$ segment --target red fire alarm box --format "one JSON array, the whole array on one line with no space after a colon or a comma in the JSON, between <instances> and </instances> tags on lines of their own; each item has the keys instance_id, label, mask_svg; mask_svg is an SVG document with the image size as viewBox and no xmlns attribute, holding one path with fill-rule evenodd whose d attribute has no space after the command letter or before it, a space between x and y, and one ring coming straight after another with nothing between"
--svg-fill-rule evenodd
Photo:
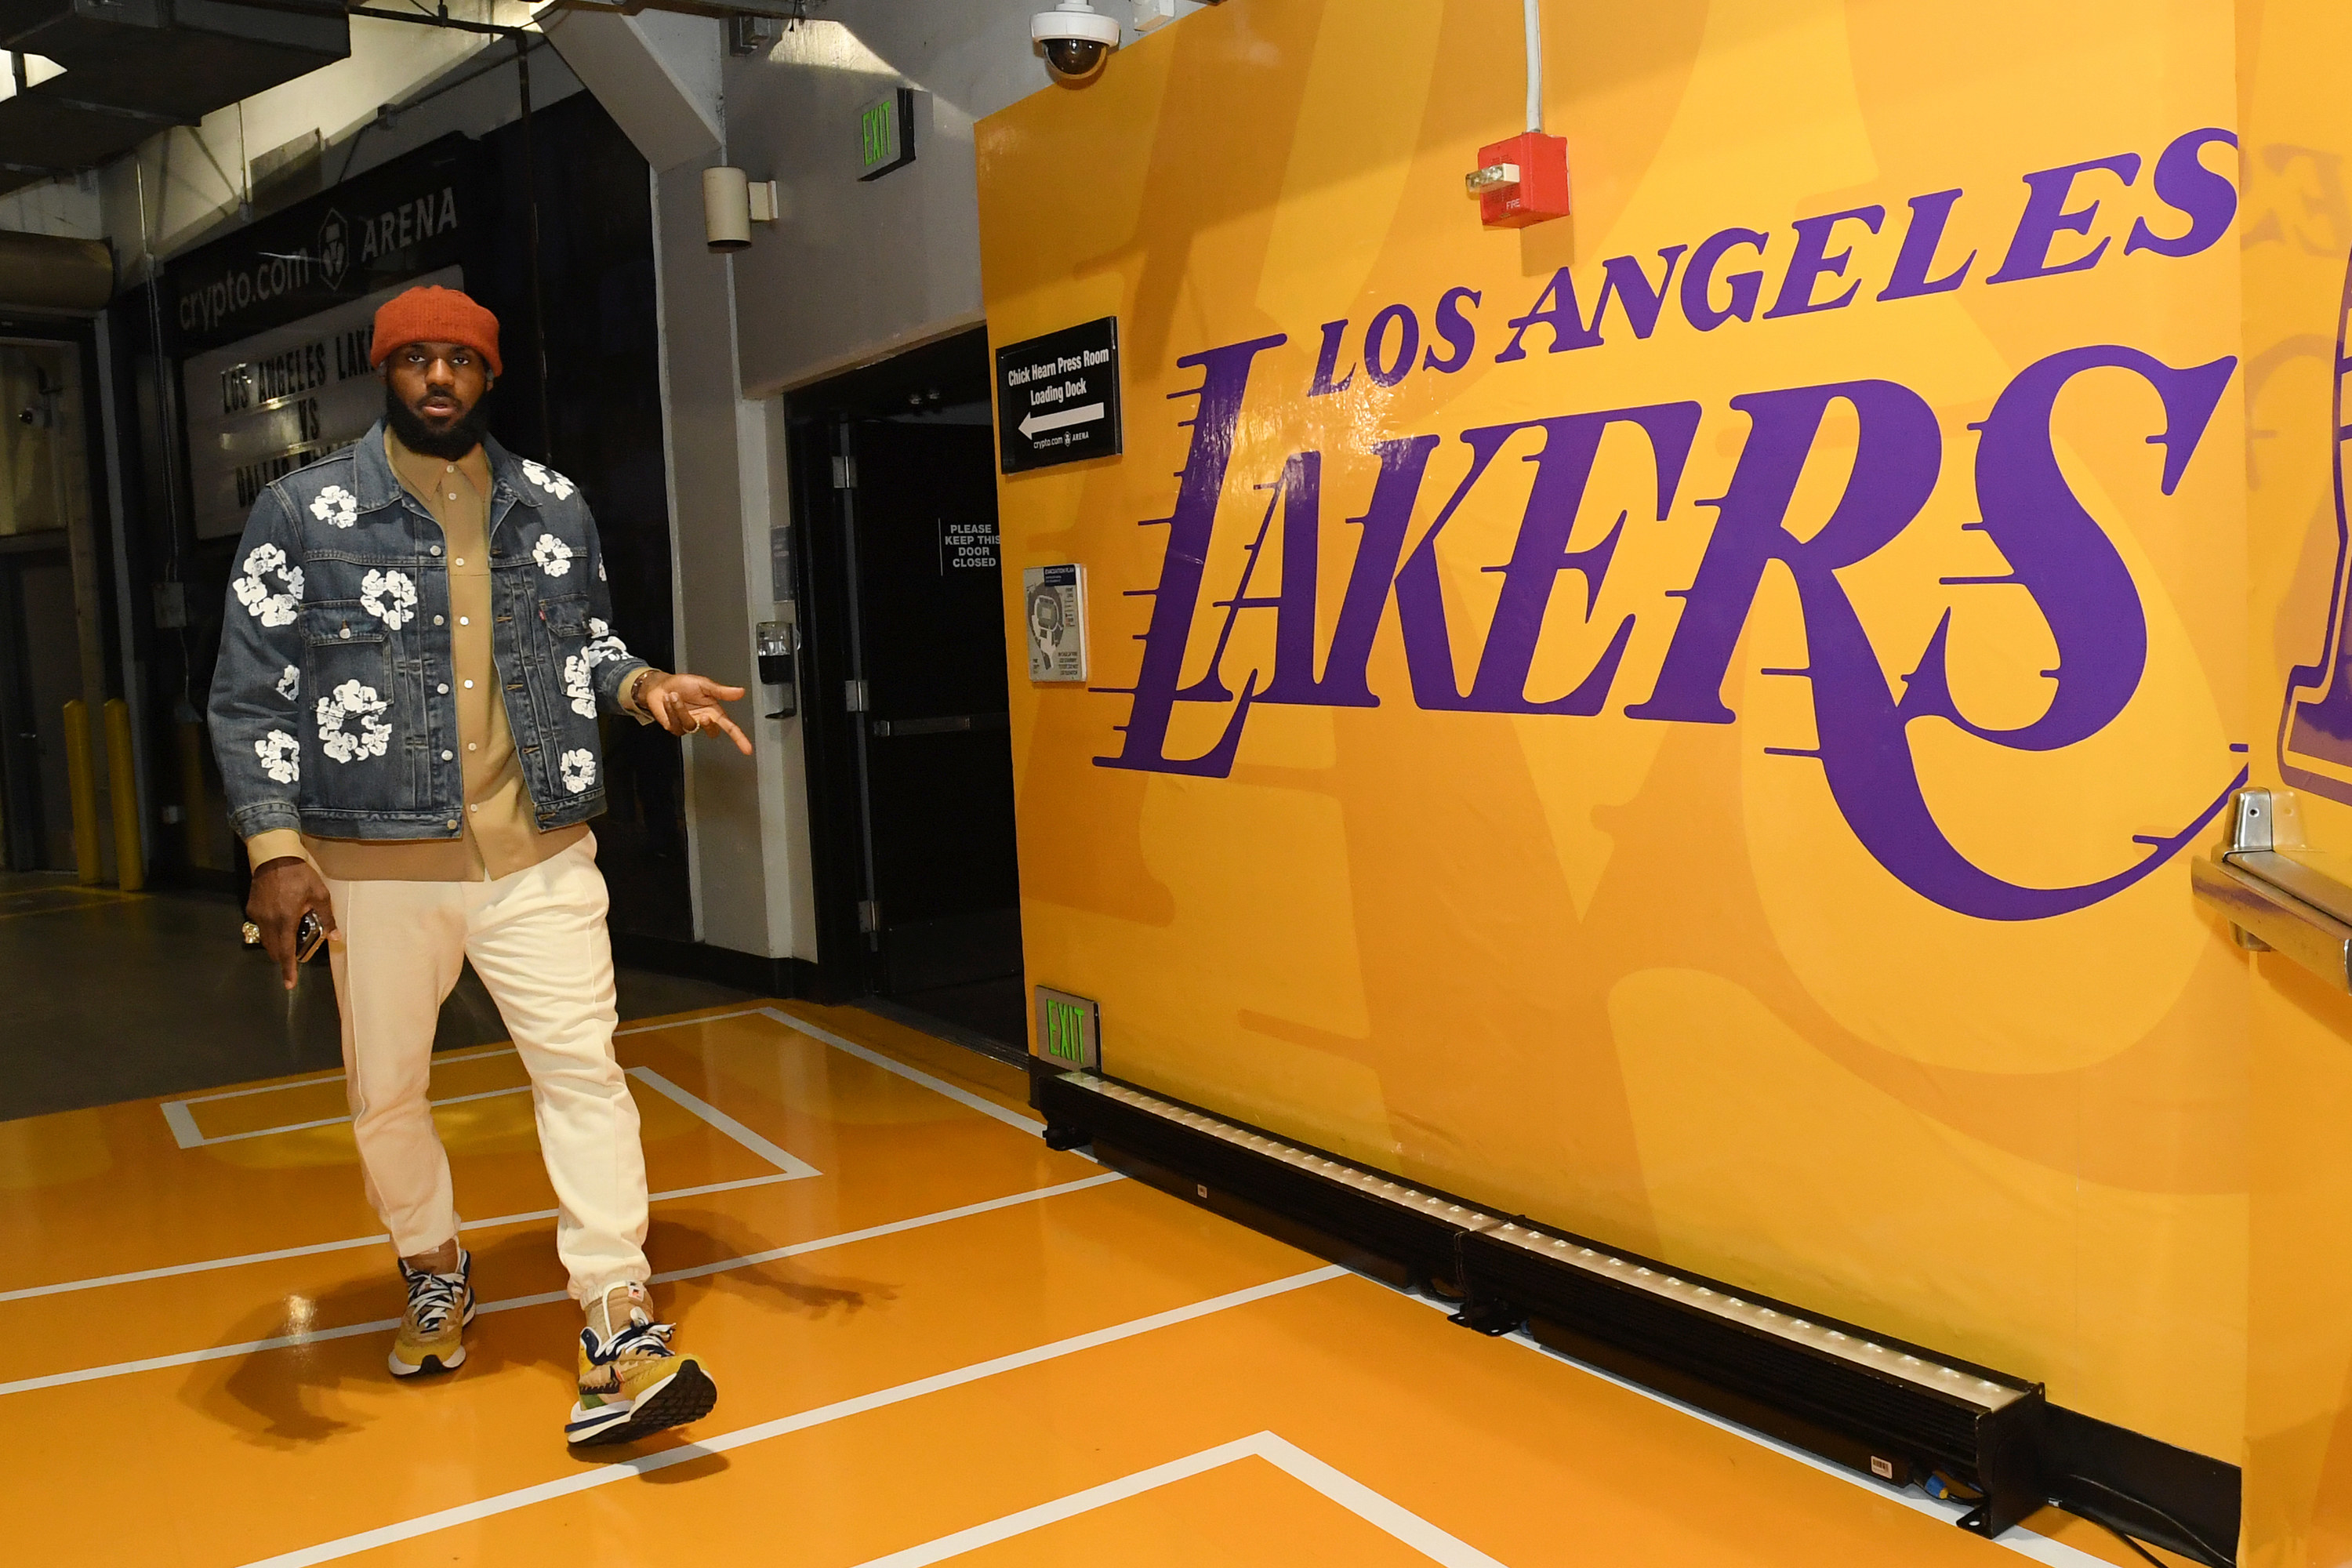
<instances>
[{"instance_id":1,"label":"red fire alarm box","mask_svg":"<svg viewBox=\"0 0 2352 1568\"><path fill-rule=\"evenodd\" d=\"M1480 168L1466 178L1467 188L1479 198L1483 224L1488 227L1517 228L1570 215L1570 195L1566 139L1532 131L1480 149Z\"/></svg>"}]
</instances>

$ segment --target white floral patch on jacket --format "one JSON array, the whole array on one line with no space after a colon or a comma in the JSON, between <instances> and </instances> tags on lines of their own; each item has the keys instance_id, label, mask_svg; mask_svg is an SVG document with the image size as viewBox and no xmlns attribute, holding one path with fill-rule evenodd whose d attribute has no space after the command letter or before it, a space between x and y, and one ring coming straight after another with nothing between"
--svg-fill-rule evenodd
<instances>
[{"instance_id":1,"label":"white floral patch on jacket","mask_svg":"<svg viewBox=\"0 0 2352 1568\"><path fill-rule=\"evenodd\" d=\"M567 574L573 553L566 543L551 533L542 533L532 549L533 559L548 575L558 577Z\"/></svg>"},{"instance_id":2,"label":"white floral patch on jacket","mask_svg":"<svg viewBox=\"0 0 2352 1568\"><path fill-rule=\"evenodd\" d=\"M289 664L285 666L278 680L275 684L274 689L278 696L290 702L299 700L302 674L299 667Z\"/></svg>"},{"instance_id":3,"label":"white floral patch on jacket","mask_svg":"<svg viewBox=\"0 0 2352 1568\"><path fill-rule=\"evenodd\" d=\"M250 616L259 619L265 627L278 627L294 623L304 587L302 569L289 564L284 552L275 543L262 543L247 554L243 564L243 574L232 581L233 592ZM275 577L286 591L273 595L264 578Z\"/></svg>"},{"instance_id":4,"label":"white floral patch on jacket","mask_svg":"<svg viewBox=\"0 0 2352 1568\"><path fill-rule=\"evenodd\" d=\"M358 518L358 507L355 494L340 486L329 484L313 499L310 509L313 517L338 529L348 529L353 527Z\"/></svg>"},{"instance_id":5,"label":"white floral patch on jacket","mask_svg":"<svg viewBox=\"0 0 2352 1568\"><path fill-rule=\"evenodd\" d=\"M596 775L596 762L593 752L586 748L564 752L560 758L561 778L567 791L574 795L584 794L594 782Z\"/></svg>"},{"instance_id":6,"label":"white floral patch on jacket","mask_svg":"<svg viewBox=\"0 0 2352 1568\"><path fill-rule=\"evenodd\" d=\"M592 616L587 622L592 637L583 649L587 665L592 668L602 663L616 659L625 659L632 656L624 641L612 632L607 623Z\"/></svg>"},{"instance_id":7,"label":"white floral patch on jacket","mask_svg":"<svg viewBox=\"0 0 2352 1568\"><path fill-rule=\"evenodd\" d=\"M563 677L565 692L573 711L582 717L593 719L596 715L596 704L590 671L593 660L589 657L575 655L565 657Z\"/></svg>"},{"instance_id":8,"label":"white floral patch on jacket","mask_svg":"<svg viewBox=\"0 0 2352 1568\"><path fill-rule=\"evenodd\" d=\"M254 743L254 750L267 776L280 784L294 784L299 779L299 743L295 737L284 731L272 729Z\"/></svg>"},{"instance_id":9,"label":"white floral patch on jacket","mask_svg":"<svg viewBox=\"0 0 2352 1568\"><path fill-rule=\"evenodd\" d=\"M560 500L570 498L575 487L567 478L533 460L523 459L520 465L525 475L532 484Z\"/></svg>"},{"instance_id":10,"label":"white floral patch on jacket","mask_svg":"<svg viewBox=\"0 0 2352 1568\"><path fill-rule=\"evenodd\" d=\"M373 689L351 679L335 688L331 697L319 698L316 713L321 749L331 759L345 764L360 758L383 756L391 735L391 724L383 717L390 706ZM346 722L358 721L357 733L345 729Z\"/></svg>"},{"instance_id":11,"label":"white floral patch on jacket","mask_svg":"<svg viewBox=\"0 0 2352 1568\"><path fill-rule=\"evenodd\" d=\"M370 569L362 580L362 605L391 629L396 629L414 618L417 592L413 580L397 570L385 572Z\"/></svg>"}]
</instances>

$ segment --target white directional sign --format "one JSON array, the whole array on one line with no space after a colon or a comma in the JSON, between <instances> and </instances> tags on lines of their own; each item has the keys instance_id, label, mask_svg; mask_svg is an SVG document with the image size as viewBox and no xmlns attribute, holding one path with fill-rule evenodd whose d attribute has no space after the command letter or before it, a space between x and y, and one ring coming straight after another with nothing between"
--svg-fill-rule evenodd
<instances>
[{"instance_id":1,"label":"white directional sign","mask_svg":"<svg viewBox=\"0 0 2352 1568\"><path fill-rule=\"evenodd\" d=\"M998 427L1002 469L1005 474L1118 454L1122 449L1116 318L1108 317L999 349L996 357Z\"/></svg>"}]
</instances>

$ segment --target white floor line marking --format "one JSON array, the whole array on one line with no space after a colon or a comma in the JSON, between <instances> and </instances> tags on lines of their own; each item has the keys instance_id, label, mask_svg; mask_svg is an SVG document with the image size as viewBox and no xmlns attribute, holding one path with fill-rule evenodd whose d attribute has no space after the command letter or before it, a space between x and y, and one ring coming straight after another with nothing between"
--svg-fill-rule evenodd
<instances>
[{"instance_id":1,"label":"white floor line marking","mask_svg":"<svg viewBox=\"0 0 2352 1568\"><path fill-rule=\"evenodd\" d=\"M1270 1431L1259 1433L863 1563L858 1568L923 1568L1248 1458L1263 1459L1445 1568L1504 1568L1498 1562Z\"/></svg>"},{"instance_id":2,"label":"white floor line marking","mask_svg":"<svg viewBox=\"0 0 2352 1568\"><path fill-rule=\"evenodd\" d=\"M716 1108L685 1090L648 1068L628 1068L625 1072L707 1121L733 1141L793 1176L802 1177L822 1173ZM347 1124L353 1119L348 1115L210 1136L200 1133L184 1105L175 1101L165 1109L182 1149L188 1149ZM526 1084L429 1100L436 1108L531 1092L531 1085Z\"/></svg>"},{"instance_id":3,"label":"white floor line marking","mask_svg":"<svg viewBox=\"0 0 2352 1568\"><path fill-rule=\"evenodd\" d=\"M650 1203L724 1193L775 1184L823 1173L812 1168L804 1173L783 1173L702 1184L649 1194ZM555 1211L546 1211L541 1217L555 1217Z\"/></svg>"},{"instance_id":4,"label":"white floor line marking","mask_svg":"<svg viewBox=\"0 0 2352 1568\"><path fill-rule=\"evenodd\" d=\"M1113 1173L827 1237L653 1276L653 1283L669 1283L700 1278L855 1244L1055 1197L1125 1178ZM37 1376L0 1384L0 1397L19 1394L311 1344L394 1330L399 1318L322 1329ZM478 1313L494 1313L564 1301L569 1294L559 1291L479 1303Z\"/></svg>"},{"instance_id":5,"label":"white floor line marking","mask_svg":"<svg viewBox=\"0 0 2352 1568\"><path fill-rule=\"evenodd\" d=\"M1830 1477L1942 1521L1955 1524L1967 1510L1965 1505L1944 1503L1909 1490L1900 1491L1773 1437L1545 1346L1522 1331L1500 1337L1537 1353L1790 1459ZM2055 1568L2114 1568L2105 1560L2019 1525L2004 1532L1993 1544ZM1375 1280L1367 1280L1420 1305L1450 1313L1454 1310L1450 1304L1402 1291Z\"/></svg>"},{"instance_id":6,"label":"white floor line marking","mask_svg":"<svg viewBox=\"0 0 2352 1568\"><path fill-rule=\"evenodd\" d=\"M749 1016L767 1017L1028 1132L1036 1132L1043 1125L912 1068L906 1067L772 1008L761 1007L618 1030L615 1035L656 1032ZM0 1304L43 1296L132 1283L381 1245L386 1238L373 1235L0 1291ZM182 1149L199 1147L207 1142L186 1107L213 1100L245 1097L341 1079L339 1071L305 1079L162 1102L163 1112ZM798 1176L787 1173L653 1193L649 1201L658 1202L766 1185ZM462 1223L462 1232L553 1219L555 1210L541 1210ZM435 1063L475 1059L515 1051L507 1044L438 1055ZM229 1134L213 1143L260 1134ZM792 1165L805 1163L787 1155Z\"/></svg>"},{"instance_id":7,"label":"white floor line marking","mask_svg":"<svg viewBox=\"0 0 2352 1568\"><path fill-rule=\"evenodd\" d=\"M653 1276L654 1283L667 1283L697 1279L739 1268L751 1267L822 1249L906 1232L947 1221L981 1215L1049 1197L1069 1194L1125 1179L1120 1173L1113 1172L1038 1190L976 1203L908 1220L892 1222L819 1241L793 1244L719 1262L664 1272Z\"/></svg>"},{"instance_id":8,"label":"white floor line marking","mask_svg":"<svg viewBox=\"0 0 2352 1568\"><path fill-rule=\"evenodd\" d=\"M627 1068L629 1073L777 1169L775 1173L655 1192L648 1198L655 1203L774 1184L822 1175L817 1168L747 1128L744 1124L648 1068ZM34 1298L381 1245L387 1239L380 1234L0 1291L0 1304ZM461 1233L558 1217L556 1209L544 1209L460 1223ZM228 1135L198 1142L218 1143L349 1121L349 1117ZM530 1092L527 1086L432 1101L436 1106Z\"/></svg>"},{"instance_id":9,"label":"white floor line marking","mask_svg":"<svg viewBox=\"0 0 2352 1568\"><path fill-rule=\"evenodd\" d=\"M793 1177L811 1177L822 1173L758 1133L730 1115L681 1088L649 1068L639 1067L627 1069L627 1075L677 1103L757 1156Z\"/></svg>"},{"instance_id":10,"label":"white floor line marking","mask_svg":"<svg viewBox=\"0 0 2352 1568\"><path fill-rule=\"evenodd\" d=\"M893 1074L929 1089L995 1120L1031 1133L1042 1132L1044 1123L845 1038L775 1008L761 1008L761 1014L794 1030Z\"/></svg>"},{"instance_id":11,"label":"white floor line marking","mask_svg":"<svg viewBox=\"0 0 2352 1568\"><path fill-rule=\"evenodd\" d=\"M378 1234L313 1244L0 1291L0 1304L18 1300L340 1251L388 1245L387 1237ZM651 1193L648 1201L654 1203L776 1184L804 1178L787 1172L731 1181ZM559 1211L551 1208L460 1222L460 1233L557 1219Z\"/></svg>"},{"instance_id":12,"label":"white floor line marking","mask_svg":"<svg viewBox=\"0 0 2352 1568\"><path fill-rule=\"evenodd\" d=\"M0 1303L168 1278L252 1264L294 1258L385 1243L386 1237L376 1235L109 1275L52 1284L20 1288L0 1292Z\"/></svg>"},{"instance_id":13,"label":"white floor line marking","mask_svg":"<svg viewBox=\"0 0 2352 1568\"><path fill-rule=\"evenodd\" d=\"M184 1150L201 1146L205 1140L184 1101L164 1101L162 1107L163 1116L178 1147Z\"/></svg>"},{"instance_id":14,"label":"white floor line marking","mask_svg":"<svg viewBox=\"0 0 2352 1568\"><path fill-rule=\"evenodd\" d=\"M1503 1568L1497 1561L1471 1547L1390 1499L1271 1432L1257 1435L1258 1456L1397 1539L1449 1568Z\"/></svg>"},{"instance_id":15,"label":"white floor line marking","mask_svg":"<svg viewBox=\"0 0 2352 1568\"><path fill-rule=\"evenodd\" d=\"M695 1026L699 1025L749 1016L764 1016L769 1010L764 1008L744 1008L727 1012L665 1022L634 1026L615 1029L615 1037Z\"/></svg>"},{"instance_id":16,"label":"white floor line marking","mask_svg":"<svg viewBox=\"0 0 2352 1568\"><path fill-rule=\"evenodd\" d=\"M278 1082L191 1096L163 1102L167 1121L173 1118L173 1109L261 1095L341 1081L345 1074L339 1068L290 1078ZM747 1008L704 1016L616 1028L614 1037L658 1032L740 1017L767 1016L766 1008ZM433 1054L433 1065L480 1059L515 1052L515 1047L509 1043Z\"/></svg>"},{"instance_id":17,"label":"white floor line marking","mask_svg":"<svg viewBox=\"0 0 2352 1568\"><path fill-rule=\"evenodd\" d=\"M1348 1271L1335 1266L1325 1267L918 1380L673 1448L641 1455L595 1469L576 1471L557 1479L257 1562L247 1568L303 1568L619 1482L921 1397L1250 1304L1341 1277Z\"/></svg>"},{"instance_id":18,"label":"white floor line marking","mask_svg":"<svg viewBox=\"0 0 2352 1568\"><path fill-rule=\"evenodd\" d=\"M195 1143L181 1142L183 1148L209 1146L284 1133L289 1133L348 1124L353 1119L347 1115L295 1123L278 1125L233 1133L205 1136L200 1134ZM431 1106L437 1108L530 1092L530 1085L517 1086L429 1100Z\"/></svg>"}]
</instances>

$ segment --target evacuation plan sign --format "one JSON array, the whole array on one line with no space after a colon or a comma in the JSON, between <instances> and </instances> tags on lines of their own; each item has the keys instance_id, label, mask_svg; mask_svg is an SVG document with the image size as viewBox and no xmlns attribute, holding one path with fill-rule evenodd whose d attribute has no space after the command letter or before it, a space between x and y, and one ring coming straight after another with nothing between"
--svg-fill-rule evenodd
<instances>
[{"instance_id":1,"label":"evacuation plan sign","mask_svg":"<svg viewBox=\"0 0 2352 1568\"><path fill-rule=\"evenodd\" d=\"M1002 471L1007 474L1118 454L1122 450L1116 317L1108 317L1003 348L996 354L998 429Z\"/></svg>"}]
</instances>

